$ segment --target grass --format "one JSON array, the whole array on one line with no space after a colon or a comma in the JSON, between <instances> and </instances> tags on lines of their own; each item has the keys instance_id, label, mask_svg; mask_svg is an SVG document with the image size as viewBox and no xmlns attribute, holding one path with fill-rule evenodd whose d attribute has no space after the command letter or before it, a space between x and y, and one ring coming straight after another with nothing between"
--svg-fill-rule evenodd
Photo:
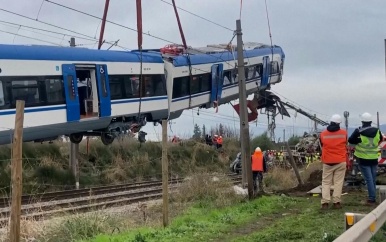
<instances>
[{"instance_id":1,"label":"grass","mask_svg":"<svg viewBox=\"0 0 386 242\"><path fill-rule=\"evenodd\" d=\"M101 234L92 239L79 241L86 242L99 242L110 241L114 242L135 241L209 241L253 241L268 242L272 241L325 242L332 241L344 232L343 212L351 212L368 213L373 208L361 206L359 202L365 198L365 194L356 191L344 196L344 210L331 209L324 212L320 211L320 197L306 197L266 196L250 201L239 202L234 205L220 208L215 207L213 203L204 203L196 202L181 215L173 219L168 227L164 229L159 226L150 226L131 229L118 235ZM386 224L371 241L376 242L385 241Z\"/></svg>"},{"instance_id":2,"label":"grass","mask_svg":"<svg viewBox=\"0 0 386 242\"><path fill-rule=\"evenodd\" d=\"M157 142L148 142L139 147L139 143L134 140L125 139L121 141L115 141L111 146L105 146L98 140L90 140L88 152L85 142L80 143L79 155L80 185L86 187L99 185L112 184L161 178L161 144ZM56 141L52 144L23 143L23 193L30 193L43 192L75 188L75 179L69 168L69 143ZM228 170L228 165L237 153L237 144L232 140L227 140L224 144L225 153L220 153L216 150L204 144L192 141L186 142L180 145L170 144L168 148L169 168L171 176L181 176L198 171L223 171ZM0 189L8 195L10 190L9 186L11 177L10 160L11 152L10 145L0 147Z\"/></svg>"}]
</instances>

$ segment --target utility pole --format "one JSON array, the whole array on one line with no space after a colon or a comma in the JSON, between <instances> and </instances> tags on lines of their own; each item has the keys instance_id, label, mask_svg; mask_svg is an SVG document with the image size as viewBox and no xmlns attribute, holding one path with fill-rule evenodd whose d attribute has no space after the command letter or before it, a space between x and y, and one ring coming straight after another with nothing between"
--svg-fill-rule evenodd
<instances>
[{"instance_id":1,"label":"utility pole","mask_svg":"<svg viewBox=\"0 0 386 242\"><path fill-rule=\"evenodd\" d=\"M285 131L285 129L283 129L283 142L286 142Z\"/></svg>"},{"instance_id":2,"label":"utility pole","mask_svg":"<svg viewBox=\"0 0 386 242\"><path fill-rule=\"evenodd\" d=\"M377 126L378 130L380 126L379 119L379 112L377 112Z\"/></svg>"},{"instance_id":3,"label":"utility pole","mask_svg":"<svg viewBox=\"0 0 386 242\"><path fill-rule=\"evenodd\" d=\"M167 147L167 140L168 142L167 133L167 120L162 120L162 186L163 196L162 194L163 200L163 225L164 227L168 226L169 207L168 186L168 168Z\"/></svg>"},{"instance_id":4,"label":"utility pole","mask_svg":"<svg viewBox=\"0 0 386 242\"><path fill-rule=\"evenodd\" d=\"M11 168L12 176L11 181L12 185L11 189L12 195L11 209L10 220L10 242L20 242L20 228L21 208L22 186L22 153L23 133L24 111L25 101L17 100L16 103L16 110L15 125L13 137L12 156Z\"/></svg>"},{"instance_id":5,"label":"utility pole","mask_svg":"<svg viewBox=\"0 0 386 242\"><path fill-rule=\"evenodd\" d=\"M316 134L317 132L317 127L316 114L314 114L314 119L315 117L314 121L315 119L314 123L314 127Z\"/></svg>"},{"instance_id":6,"label":"utility pole","mask_svg":"<svg viewBox=\"0 0 386 242\"><path fill-rule=\"evenodd\" d=\"M70 47L75 47L76 46L75 42L75 38L73 37L71 37L70 42Z\"/></svg>"},{"instance_id":7,"label":"utility pole","mask_svg":"<svg viewBox=\"0 0 386 242\"><path fill-rule=\"evenodd\" d=\"M243 179L243 187L245 187L245 181L248 185L248 195L250 200L253 196L253 188L251 160L250 143L249 129L249 125L247 117L247 104L245 76L242 35L241 24L241 20L236 20L237 47L238 65L238 77L239 91L240 113L240 124L241 146L241 151Z\"/></svg>"}]
</instances>

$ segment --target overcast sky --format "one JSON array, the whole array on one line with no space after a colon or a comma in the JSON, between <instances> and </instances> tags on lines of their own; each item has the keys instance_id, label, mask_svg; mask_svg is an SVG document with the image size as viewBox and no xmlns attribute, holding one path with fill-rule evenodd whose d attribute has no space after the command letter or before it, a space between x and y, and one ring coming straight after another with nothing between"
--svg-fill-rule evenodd
<instances>
[{"instance_id":1,"label":"overcast sky","mask_svg":"<svg viewBox=\"0 0 386 242\"><path fill-rule=\"evenodd\" d=\"M267 0L273 43L282 47L286 55L283 81L272 88L274 92L280 94L282 99L295 103L311 113L316 113L319 118L326 120L334 113L342 114L347 109L350 113L350 126L360 126L359 115L366 111L372 113L375 121L376 112L379 111L381 123L386 123L386 112L381 108L385 106L383 98L386 91L384 41L386 37L383 30L386 25L386 0L374 0L370 2L355 0L333 1L329 0ZM64 8L42 0L0 0L3 9L66 28L97 39L99 35L100 20ZM181 43L173 7L160 0L146 0L142 2L143 14L143 31L165 40L161 40L144 35L144 48L161 48L169 42ZM39 41L1 32L5 31L35 38L62 45L68 45L69 38L75 34L31 20L2 11L0 20L69 34L66 36L29 30L0 23L0 31L1 43L28 44L50 44ZM239 18L240 0L175 0L178 6L231 29L235 29L235 21ZM183 11L179 11L188 46L204 46L208 44L226 43L232 38L233 32L192 15ZM194 123L201 125L215 125L221 122L232 127L239 128L238 117L230 105L222 105L216 115L212 109L204 110L197 116L197 111L188 110L184 112L180 119L174 120L170 127L173 133L183 136L192 132ZM244 0L241 19L244 41L270 43L265 9L264 0ZM136 30L135 0L111 0L107 19ZM107 23L104 37L108 41L113 42L119 39L119 45L129 49L137 49L137 35L134 31ZM312 122L299 114L294 118L294 111L290 110L292 118L276 119L276 138L282 136L282 130L286 129L287 134L309 130L312 126ZM53 1L93 15L102 16L105 0L53 0ZM267 117L261 114L257 124L250 123L251 131L256 134L266 129ZM151 139L161 138L161 128L148 124L144 129ZM89 48L97 48L96 41L77 38L77 43ZM111 45L105 44L101 49L106 49ZM123 50L115 46L113 49Z\"/></svg>"}]
</instances>

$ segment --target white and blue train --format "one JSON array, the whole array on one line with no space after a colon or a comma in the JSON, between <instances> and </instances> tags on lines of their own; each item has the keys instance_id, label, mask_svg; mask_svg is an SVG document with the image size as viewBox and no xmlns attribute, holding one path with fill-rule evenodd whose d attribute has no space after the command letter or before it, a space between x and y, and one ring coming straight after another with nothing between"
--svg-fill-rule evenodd
<instances>
[{"instance_id":1,"label":"white and blue train","mask_svg":"<svg viewBox=\"0 0 386 242\"><path fill-rule=\"evenodd\" d=\"M174 119L179 117L183 110L195 107L212 107L214 102L222 104L238 98L237 73L237 54L224 49L208 48L195 49L196 53L191 53L188 57L184 55L166 56L155 50L133 51L96 50L84 48L14 45L0 45L0 144L11 144L14 125L16 100L25 100L24 129L23 140L39 142L56 139L59 135L66 135L70 137L71 142L78 143L86 136L100 136L105 145L111 144L117 135L130 130L136 132L149 121L156 123L163 119ZM255 44L246 47L244 52L246 71L247 93L249 94L269 88L273 84L281 81L285 56L280 47Z\"/></svg>"}]
</instances>

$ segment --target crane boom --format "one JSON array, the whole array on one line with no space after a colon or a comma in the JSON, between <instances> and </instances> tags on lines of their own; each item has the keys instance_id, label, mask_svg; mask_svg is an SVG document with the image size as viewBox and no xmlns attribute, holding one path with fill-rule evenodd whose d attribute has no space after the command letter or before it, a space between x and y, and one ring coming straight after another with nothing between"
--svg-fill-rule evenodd
<instances>
[{"instance_id":1,"label":"crane boom","mask_svg":"<svg viewBox=\"0 0 386 242\"><path fill-rule=\"evenodd\" d=\"M305 111L300 108L299 108L288 102L280 102L284 105L292 109L314 121L323 126L327 126L329 123L324 121L309 113Z\"/></svg>"}]
</instances>

